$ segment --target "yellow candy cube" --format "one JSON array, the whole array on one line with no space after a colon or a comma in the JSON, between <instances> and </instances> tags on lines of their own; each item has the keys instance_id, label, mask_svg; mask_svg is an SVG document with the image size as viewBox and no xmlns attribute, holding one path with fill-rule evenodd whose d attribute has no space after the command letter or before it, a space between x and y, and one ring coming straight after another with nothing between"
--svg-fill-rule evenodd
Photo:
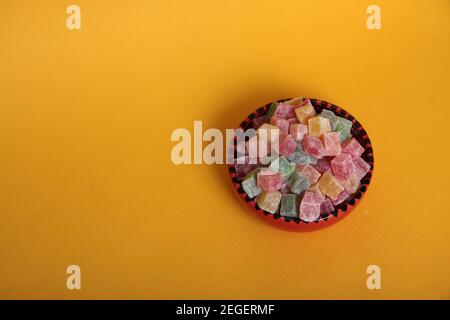
<instances>
[{"instance_id":1,"label":"yellow candy cube","mask_svg":"<svg viewBox=\"0 0 450 320\"><path fill-rule=\"evenodd\" d=\"M314 107L312 105L309 100L304 100L307 102L305 104L299 107L294 110L297 118L300 123L303 124L307 124L308 119L314 117L316 114Z\"/></svg>"},{"instance_id":2,"label":"yellow candy cube","mask_svg":"<svg viewBox=\"0 0 450 320\"><path fill-rule=\"evenodd\" d=\"M279 206L282 197L282 193L278 191L274 191L276 192L261 192L258 196L256 200L257 203L260 208L264 210L269 212L274 213L276 212Z\"/></svg>"},{"instance_id":3,"label":"yellow candy cube","mask_svg":"<svg viewBox=\"0 0 450 320\"><path fill-rule=\"evenodd\" d=\"M265 123L258 128L257 132L259 139L262 139L270 142L276 140L274 139L278 139L280 131L279 128L273 125L266 123Z\"/></svg>"},{"instance_id":4,"label":"yellow candy cube","mask_svg":"<svg viewBox=\"0 0 450 320\"><path fill-rule=\"evenodd\" d=\"M309 134L316 137L321 137L324 133L328 133L331 132L331 127L329 119L323 117L317 116L312 118L308 119Z\"/></svg>"},{"instance_id":5,"label":"yellow candy cube","mask_svg":"<svg viewBox=\"0 0 450 320\"><path fill-rule=\"evenodd\" d=\"M336 200L338 196L344 189L344 188L338 180L337 178L332 175L330 171L328 171L323 174L318 183L321 191L326 195L330 197L331 199Z\"/></svg>"},{"instance_id":6,"label":"yellow candy cube","mask_svg":"<svg viewBox=\"0 0 450 320\"><path fill-rule=\"evenodd\" d=\"M288 103L288 104L296 106L299 105L301 105L304 100L302 97L296 97L298 98L294 98L286 102Z\"/></svg>"},{"instance_id":7,"label":"yellow candy cube","mask_svg":"<svg viewBox=\"0 0 450 320\"><path fill-rule=\"evenodd\" d=\"M320 183L318 183L314 184L314 185L310 187L308 191L314 192L315 193L320 196L320 197L322 200L325 199L325 195L324 194L321 190L319 184Z\"/></svg>"}]
</instances>

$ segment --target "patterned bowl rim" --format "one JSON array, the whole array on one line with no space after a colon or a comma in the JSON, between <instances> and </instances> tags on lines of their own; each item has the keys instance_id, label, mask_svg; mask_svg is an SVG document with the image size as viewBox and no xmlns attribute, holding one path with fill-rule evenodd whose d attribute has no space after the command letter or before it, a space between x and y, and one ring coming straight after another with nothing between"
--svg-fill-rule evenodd
<instances>
[{"instance_id":1,"label":"patterned bowl rim","mask_svg":"<svg viewBox=\"0 0 450 320\"><path fill-rule=\"evenodd\" d=\"M348 215L359 203L367 191L373 175L374 165L373 147L367 133L363 127L353 116L343 109L329 102L311 98L304 98L310 100L318 114L324 109L332 111L338 116L345 118L353 122L351 132L353 137L364 147L365 151L361 157L370 165L370 170L361 180L360 186L354 194L350 196L342 203L336 206L334 211L327 216L321 217L317 220L309 223L298 218L291 218L282 216L278 213L273 214L262 209L256 204L256 198L251 198L246 195L241 185L241 181L237 178L234 164L228 164L228 170L234 190L250 209L267 222L284 229L296 231L305 231L319 229L323 227L328 226ZM240 123L240 129L245 130L251 128L253 119L266 114L272 102L270 102L250 114ZM277 102L283 102L293 99L291 98L277 100ZM233 143L230 150L234 152L235 144Z\"/></svg>"}]
</instances>

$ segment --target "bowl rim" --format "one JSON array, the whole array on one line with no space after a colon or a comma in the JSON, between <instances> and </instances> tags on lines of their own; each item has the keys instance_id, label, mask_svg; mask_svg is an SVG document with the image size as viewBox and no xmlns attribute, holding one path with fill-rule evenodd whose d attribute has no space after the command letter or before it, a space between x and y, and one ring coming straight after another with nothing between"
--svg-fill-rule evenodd
<instances>
[{"instance_id":1,"label":"bowl rim","mask_svg":"<svg viewBox=\"0 0 450 320\"><path fill-rule=\"evenodd\" d=\"M297 218L284 217L277 213L273 214L262 209L256 204L256 198L249 198L241 186L241 181L237 178L235 164L228 164L227 167L233 187L239 197L253 213L255 213L266 221L280 228L291 230L313 230L328 226L347 216L360 202L367 191L373 175L374 165L374 159L372 143L366 131L356 118L346 111L338 106L326 101L312 98L302 98L309 99L318 114L324 109L332 111L337 115L346 119L352 121L351 135L364 147L365 151L361 157L370 165L370 170L361 180L358 190L339 205L335 206L335 210L324 217L320 217L316 220L312 222L307 222ZM270 102L251 113L240 124L239 128L243 130L251 128L253 119L257 117L265 115L273 102ZM234 140L228 151L234 152L235 145ZM278 103L288 101L293 98L281 99L275 101Z\"/></svg>"}]
</instances>

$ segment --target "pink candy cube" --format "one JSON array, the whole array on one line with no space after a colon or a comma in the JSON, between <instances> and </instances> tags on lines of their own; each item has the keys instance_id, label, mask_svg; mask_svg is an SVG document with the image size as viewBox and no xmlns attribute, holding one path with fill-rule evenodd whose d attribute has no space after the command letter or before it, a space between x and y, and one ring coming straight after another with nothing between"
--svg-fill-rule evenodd
<instances>
[{"instance_id":1,"label":"pink candy cube","mask_svg":"<svg viewBox=\"0 0 450 320\"><path fill-rule=\"evenodd\" d=\"M304 124L294 123L290 125L290 135L297 141L301 141L308 132L308 126Z\"/></svg>"},{"instance_id":2,"label":"pink candy cube","mask_svg":"<svg viewBox=\"0 0 450 320\"><path fill-rule=\"evenodd\" d=\"M291 135L287 135L282 133L280 133L279 140L279 153L284 156L287 157L291 156L293 154L297 147L296 143L294 139Z\"/></svg>"},{"instance_id":3,"label":"pink candy cube","mask_svg":"<svg viewBox=\"0 0 450 320\"><path fill-rule=\"evenodd\" d=\"M303 198L300 205L299 212L299 216L303 221L310 222L315 220L319 218L320 214L320 209L322 201L321 197L317 194L313 192L307 191L305 191Z\"/></svg>"},{"instance_id":4,"label":"pink candy cube","mask_svg":"<svg viewBox=\"0 0 450 320\"><path fill-rule=\"evenodd\" d=\"M243 180L249 172L253 170L256 166L251 164L248 164L248 162L245 164L241 164L237 163L233 166L235 166L237 178L240 180Z\"/></svg>"},{"instance_id":5,"label":"pink candy cube","mask_svg":"<svg viewBox=\"0 0 450 320\"><path fill-rule=\"evenodd\" d=\"M323 200L320 206L320 214L323 215L327 214L333 211L334 211L334 207L331 200L329 198L325 198L327 199Z\"/></svg>"},{"instance_id":6,"label":"pink candy cube","mask_svg":"<svg viewBox=\"0 0 450 320\"><path fill-rule=\"evenodd\" d=\"M283 194L291 193L290 190L289 185L289 181L290 180L286 181L283 183L282 184L280 190Z\"/></svg>"},{"instance_id":7,"label":"pink candy cube","mask_svg":"<svg viewBox=\"0 0 450 320\"><path fill-rule=\"evenodd\" d=\"M328 158L321 158L323 159L319 159L316 164L313 165L313 167L321 173L323 173L329 170L331 170L331 167L330 162Z\"/></svg>"},{"instance_id":8,"label":"pink candy cube","mask_svg":"<svg viewBox=\"0 0 450 320\"><path fill-rule=\"evenodd\" d=\"M344 180L340 180L339 178L339 181L341 184L345 189L349 195L352 194L354 194L358 189L360 185L360 178L356 176L356 172L350 179Z\"/></svg>"},{"instance_id":9,"label":"pink candy cube","mask_svg":"<svg viewBox=\"0 0 450 320\"><path fill-rule=\"evenodd\" d=\"M335 206L343 202L349 195L347 191L345 190L341 192L335 200L331 199L333 205Z\"/></svg>"},{"instance_id":10,"label":"pink candy cube","mask_svg":"<svg viewBox=\"0 0 450 320\"><path fill-rule=\"evenodd\" d=\"M304 139L302 140L302 144L305 152L314 157L318 159L320 159L324 156L325 150L322 142L320 138L309 135L305 135Z\"/></svg>"},{"instance_id":11,"label":"pink candy cube","mask_svg":"<svg viewBox=\"0 0 450 320\"><path fill-rule=\"evenodd\" d=\"M331 161L331 165L333 173L337 178L342 180L346 180L350 178L355 174L355 170L352 159L350 155L345 153L341 153L341 154L337 156L332 160Z\"/></svg>"},{"instance_id":12,"label":"pink candy cube","mask_svg":"<svg viewBox=\"0 0 450 320\"><path fill-rule=\"evenodd\" d=\"M261 170L257 175L257 184L263 191L270 192L276 191L280 189L282 184L282 180L281 175L277 172L266 170Z\"/></svg>"},{"instance_id":13,"label":"pink candy cube","mask_svg":"<svg viewBox=\"0 0 450 320\"><path fill-rule=\"evenodd\" d=\"M281 118L280 118L273 116L270 121L271 124L279 128L280 130L280 132L287 134L289 133L289 127L290 125L288 120Z\"/></svg>"},{"instance_id":14,"label":"pink candy cube","mask_svg":"<svg viewBox=\"0 0 450 320\"><path fill-rule=\"evenodd\" d=\"M300 173L304 174L312 186L313 185L319 180L319 179L321 175L319 171L318 171L313 167L309 165L298 165L296 168L296 172L300 174Z\"/></svg>"},{"instance_id":15,"label":"pink candy cube","mask_svg":"<svg viewBox=\"0 0 450 320\"><path fill-rule=\"evenodd\" d=\"M351 155L353 159L357 159L358 158L364 153L364 149L355 138L351 138L343 143L342 146L342 153L346 153Z\"/></svg>"},{"instance_id":16,"label":"pink candy cube","mask_svg":"<svg viewBox=\"0 0 450 320\"><path fill-rule=\"evenodd\" d=\"M295 117L287 119L288 121L291 125L297 123L299 123L297 118Z\"/></svg>"},{"instance_id":17,"label":"pink candy cube","mask_svg":"<svg viewBox=\"0 0 450 320\"><path fill-rule=\"evenodd\" d=\"M353 160L355 175L358 179L362 179L370 170L371 168L369 164L361 158L358 158Z\"/></svg>"},{"instance_id":18,"label":"pink candy cube","mask_svg":"<svg viewBox=\"0 0 450 320\"><path fill-rule=\"evenodd\" d=\"M323 133L322 139L325 151L325 155L328 156L336 156L340 154L341 153L340 134L337 132L331 132L327 133Z\"/></svg>"},{"instance_id":19,"label":"pink candy cube","mask_svg":"<svg viewBox=\"0 0 450 320\"><path fill-rule=\"evenodd\" d=\"M287 103L279 103L273 115L274 116L280 118L287 119L296 117L294 110L295 106L292 105Z\"/></svg>"}]
</instances>

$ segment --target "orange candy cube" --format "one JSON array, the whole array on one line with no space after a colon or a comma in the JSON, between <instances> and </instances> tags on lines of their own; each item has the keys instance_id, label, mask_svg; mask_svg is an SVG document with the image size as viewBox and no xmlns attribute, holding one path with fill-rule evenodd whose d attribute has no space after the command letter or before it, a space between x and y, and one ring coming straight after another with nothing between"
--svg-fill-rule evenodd
<instances>
[{"instance_id":1,"label":"orange candy cube","mask_svg":"<svg viewBox=\"0 0 450 320\"><path fill-rule=\"evenodd\" d=\"M309 100L304 100L302 104L297 108L294 110L298 120L301 124L307 124L309 118L315 117L316 113L314 108Z\"/></svg>"},{"instance_id":2,"label":"orange candy cube","mask_svg":"<svg viewBox=\"0 0 450 320\"><path fill-rule=\"evenodd\" d=\"M336 200L341 192L344 191L344 188L337 178L332 175L330 171L328 171L323 174L319 180L319 185L320 189L322 192L333 200Z\"/></svg>"}]
</instances>

